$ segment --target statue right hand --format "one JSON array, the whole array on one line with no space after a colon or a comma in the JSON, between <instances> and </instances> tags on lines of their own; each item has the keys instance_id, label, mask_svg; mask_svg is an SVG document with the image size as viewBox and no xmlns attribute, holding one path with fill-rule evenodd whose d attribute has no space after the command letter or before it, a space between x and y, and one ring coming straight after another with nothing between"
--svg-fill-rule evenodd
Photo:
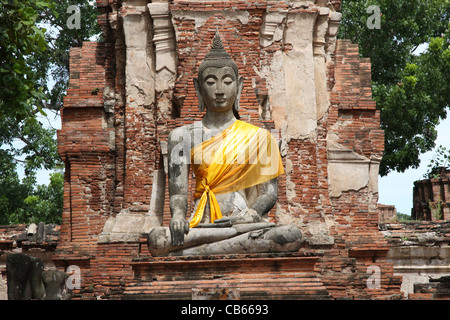
<instances>
[{"instance_id":1,"label":"statue right hand","mask_svg":"<svg viewBox=\"0 0 450 320\"><path fill-rule=\"evenodd\" d=\"M174 246L180 246L184 244L184 235L188 233L189 231L189 221L184 218L172 218L172 219L169 226L171 234L172 244Z\"/></svg>"}]
</instances>

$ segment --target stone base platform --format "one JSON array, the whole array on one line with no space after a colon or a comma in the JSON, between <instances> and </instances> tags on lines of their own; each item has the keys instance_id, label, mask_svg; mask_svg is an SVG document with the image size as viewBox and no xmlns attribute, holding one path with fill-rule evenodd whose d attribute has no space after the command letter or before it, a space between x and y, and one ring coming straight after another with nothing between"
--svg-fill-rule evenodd
<instances>
[{"instance_id":1,"label":"stone base platform","mask_svg":"<svg viewBox=\"0 0 450 320\"><path fill-rule=\"evenodd\" d=\"M134 271L134 281L127 286L121 299L151 300L156 299L215 299L304 299L330 299L331 297L315 271L314 267L318 257L295 254L282 255L264 254L257 254L253 255L236 255L201 257L176 257L154 258L135 260L131 263Z\"/></svg>"}]
</instances>

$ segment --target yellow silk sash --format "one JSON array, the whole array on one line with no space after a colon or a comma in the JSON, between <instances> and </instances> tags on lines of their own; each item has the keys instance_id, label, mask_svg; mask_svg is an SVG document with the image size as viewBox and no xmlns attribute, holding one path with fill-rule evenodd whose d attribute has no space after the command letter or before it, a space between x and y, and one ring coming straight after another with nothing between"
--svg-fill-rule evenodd
<instances>
[{"instance_id":1,"label":"yellow silk sash","mask_svg":"<svg viewBox=\"0 0 450 320\"><path fill-rule=\"evenodd\" d=\"M275 139L270 132L239 120L237 120L229 128L208 140L192 148L191 153L191 163L196 179L196 189L194 195L195 200L200 198L196 211L190 222L190 228L195 227L201 222L207 201L209 200L210 205L211 223L223 217L215 195L216 194L233 192L251 187L268 181L284 173L282 162L277 143Z\"/></svg>"}]
</instances>

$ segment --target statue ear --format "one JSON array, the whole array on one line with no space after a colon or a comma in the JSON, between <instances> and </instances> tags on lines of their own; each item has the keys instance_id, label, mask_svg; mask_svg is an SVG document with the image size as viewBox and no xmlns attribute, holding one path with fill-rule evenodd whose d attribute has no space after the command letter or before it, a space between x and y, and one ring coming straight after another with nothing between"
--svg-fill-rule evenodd
<instances>
[{"instance_id":1,"label":"statue ear","mask_svg":"<svg viewBox=\"0 0 450 320\"><path fill-rule=\"evenodd\" d=\"M237 113L238 112L240 108L240 103L239 105L241 95L243 88L244 80L245 79L241 76L238 77L237 88L238 90L235 103L234 105L234 109Z\"/></svg>"},{"instance_id":2,"label":"statue ear","mask_svg":"<svg viewBox=\"0 0 450 320\"><path fill-rule=\"evenodd\" d=\"M200 89L198 78L194 78L193 81L197 96L198 97L199 109L200 112L204 111L205 107L203 101L202 95Z\"/></svg>"}]
</instances>

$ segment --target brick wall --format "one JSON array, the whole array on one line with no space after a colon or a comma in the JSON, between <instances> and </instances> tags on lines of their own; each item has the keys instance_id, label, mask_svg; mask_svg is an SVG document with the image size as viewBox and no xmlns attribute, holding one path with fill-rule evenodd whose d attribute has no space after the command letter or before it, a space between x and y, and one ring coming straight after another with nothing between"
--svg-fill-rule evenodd
<instances>
[{"instance_id":1,"label":"brick wall","mask_svg":"<svg viewBox=\"0 0 450 320\"><path fill-rule=\"evenodd\" d=\"M390 247L388 254L388 261L394 265L394 270L396 274L403 277L402 286L402 293L409 299L450 299L448 288L448 277L450 274L450 221L409 221L411 222L393 223L380 223L380 229L388 242Z\"/></svg>"},{"instance_id":2,"label":"brick wall","mask_svg":"<svg viewBox=\"0 0 450 320\"><path fill-rule=\"evenodd\" d=\"M431 221L446 220L450 220L450 172L447 170L442 173L441 176L436 178L419 180L414 182L413 195L413 206L411 214L412 218L416 220L426 220Z\"/></svg>"},{"instance_id":3,"label":"brick wall","mask_svg":"<svg viewBox=\"0 0 450 320\"><path fill-rule=\"evenodd\" d=\"M388 205L378 204L379 214L379 221L382 222L389 222L396 221L397 219L397 212L396 207L392 205Z\"/></svg>"}]
</instances>

